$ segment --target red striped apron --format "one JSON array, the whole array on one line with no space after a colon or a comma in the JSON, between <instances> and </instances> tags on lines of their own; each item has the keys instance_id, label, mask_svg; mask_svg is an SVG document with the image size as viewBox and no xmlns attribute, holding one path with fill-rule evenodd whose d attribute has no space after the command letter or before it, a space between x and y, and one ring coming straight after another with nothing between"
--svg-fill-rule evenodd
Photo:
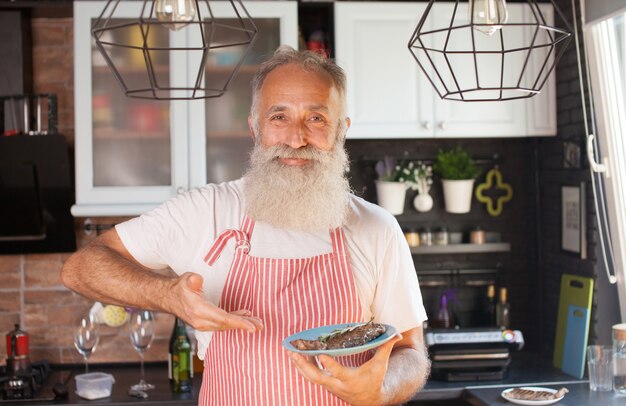
<instances>
[{"instance_id":1,"label":"red striped apron","mask_svg":"<svg viewBox=\"0 0 626 406\"><path fill-rule=\"evenodd\" d=\"M205 369L199 401L200 405L334 405L347 404L323 388L304 379L291 363L281 342L287 336L306 329L332 324L364 321L362 311L347 253L343 231L339 229L331 231L332 252L314 257L290 259L277 259L254 257L248 255L254 222L246 217L243 222L240 230L226 230L216 240L204 259L209 265L213 264L230 238L235 238L236 244L235 254L221 296L220 307L228 312L246 308L264 321L264 330L253 334L238 330L215 332L209 344L205 358ZM358 366L371 357L371 353L362 353L352 356L340 357L339 361L346 366Z\"/></svg>"}]
</instances>

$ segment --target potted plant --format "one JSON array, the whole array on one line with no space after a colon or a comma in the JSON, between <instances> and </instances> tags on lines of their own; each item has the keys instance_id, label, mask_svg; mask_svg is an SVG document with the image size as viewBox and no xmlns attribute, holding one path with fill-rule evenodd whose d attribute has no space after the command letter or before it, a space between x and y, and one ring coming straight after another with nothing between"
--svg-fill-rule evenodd
<instances>
[{"instance_id":1,"label":"potted plant","mask_svg":"<svg viewBox=\"0 0 626 406\"><path fill-rule=\"evenodd\" d=\"M445 205L446 211L452 213L466 213L470 211L473 192L473 187L475 179L478 175L478 171L471 157L465 150L460 147L455 148L447 151L441 150L438 151L433 168L435 172L442 180Z\"/></svg>"},{"instance_id":2,"label":"potted plant","mask_svg":"<svg viewBox=\"0 0 626 406\"><path fill-rule=\"evenodd\" d=\"M376 163L375 168L379 178L375 181L377 193L378 204L394 215L402 214L404 210L406 191L408 188L417 189L417 169L413 162L405 160L397 164L395 159L386 155L384 159Z\"/></svg>"},{"instance_id":3,"label":"potted plant","mask_svg":"<svg viewBox=\"0 0 626 406\"><path fill-rule=\"evenodd\" d=\"M432 183L432 166L426 164L418 160L416 168L416 183L415 188L418 192L413 201L414 208L419 212L426 212L431 210L433 206L433 200L429 193Z\"/></svg>"}]
</instances>

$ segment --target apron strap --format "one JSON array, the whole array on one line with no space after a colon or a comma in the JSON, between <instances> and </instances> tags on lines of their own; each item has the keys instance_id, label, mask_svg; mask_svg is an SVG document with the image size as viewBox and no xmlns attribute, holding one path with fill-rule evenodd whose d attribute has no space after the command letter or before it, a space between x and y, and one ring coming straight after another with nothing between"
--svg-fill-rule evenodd
<instances>
[{"instance_id":1,"label":"apron strap","mask_svg":"<svg viewBox=\"0 0 626 406\"><path fill-rule=\"evenodd\" d=\"M240 228L248 237L250 239L255 224L254 220L250 219L247 215L244 215L244 219L242 221Z\"/></svg>"},{"instance_id":2,"label":"apron strap","mask_svg":"<svg viewBox=\"0 0 626 406\"><path fill-rule=\"evenodd\" d=\"M330 231L332 245L332 249L334 253L341 257L347 257L345 239L343 229L340 227Z\"/></svg>"},{"instance_id":3,"label":"apron strap","mask_svg":"<svg viewBox=\"0 0 626 406\"><path fill-rule=\"evenodd\" d=\"M203 260L210 266L214 264L221 254L228 241L235 236L236 239L236 249L243 249L246 254L249 250L250 246L247 234L240 230L234 230L230 229L222 232L213 244L211 248Z\"/></svg>"}]
</instances>

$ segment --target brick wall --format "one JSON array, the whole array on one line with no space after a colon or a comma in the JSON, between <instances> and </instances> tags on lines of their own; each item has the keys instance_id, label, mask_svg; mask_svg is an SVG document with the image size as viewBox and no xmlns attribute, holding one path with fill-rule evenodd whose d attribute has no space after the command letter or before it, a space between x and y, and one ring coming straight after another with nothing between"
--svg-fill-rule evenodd
<instances>
[{"instance_id":1,"label":"brick wall","mask_svg":"<svg viewBox=\"0 0 626 406\"><path fill-rule=\"evenodd\" d=\"M70 254L64 253L48 254L0 255L0 354L6 354L5 334L17 323L30 334L31 361L46 359L53 363L77 363L83 361L73 345L72 332L76 317L86 313L94 302L64 288L60 280L60 272L63 263ZM58 94L59 132L66 136L71 147L74 143L74 90L73 67L73 22L71 18L34 18L32 22L34 92L49 92ZM101 339L97 349L90 358L93 362L127 362L139 361L139 357L130 344L126 327L114 328L103 326L100 330ZM166 360L167 346L173 323L172 315L158 314L157 319L156 337L152 347L145 353L147 361ZM96 236L94 232L87 236L83 230L83 219L76 219L77 246L81 246ZM91 219L96 223L114 223L123 220L118 218Z\"/></svg>"}]
</instances>

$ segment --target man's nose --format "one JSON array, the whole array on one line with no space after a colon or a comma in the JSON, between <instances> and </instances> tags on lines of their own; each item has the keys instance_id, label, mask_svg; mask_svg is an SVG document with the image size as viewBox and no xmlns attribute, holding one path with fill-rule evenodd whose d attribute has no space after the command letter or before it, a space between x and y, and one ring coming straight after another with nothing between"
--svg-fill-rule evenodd
<instances>
[{"instance_id":1,"label":"man's nose","mask_svg":"<svg viewBox=\"0 0 626 406\"><path fill-rule=\"evenodd\" d=\"M295 149L303 147L308 144L306 129L304 125L305 124L297 123L290 128L285 141L285 145Z\"/></svg>"}]
</instances>

